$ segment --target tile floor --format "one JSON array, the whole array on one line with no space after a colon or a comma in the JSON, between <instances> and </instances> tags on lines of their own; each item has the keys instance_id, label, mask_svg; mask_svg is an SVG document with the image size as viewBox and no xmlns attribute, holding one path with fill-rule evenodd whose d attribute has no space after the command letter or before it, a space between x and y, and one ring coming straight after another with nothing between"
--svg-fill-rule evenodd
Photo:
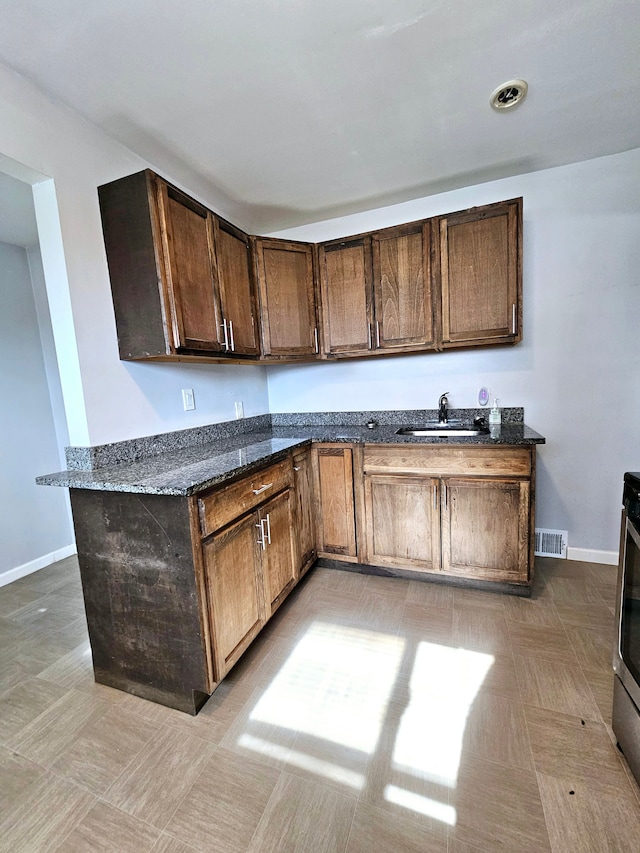
<instances>
[{"instance_id":1,"label":"tile floor","mask_svg":"<svg viewBox=\"0 0 640 853\"><path fill-rule=\"evenodd\" d=\"M612 683L611 659L615 573L613 567L541 559L532 600L317 568L304 581L195 719L93 683L77 564L71 558L0 589L0 851L86 853L94 851L173 853L473 853L498 851L580 853L640 850L640 792L615 746L610 726Z\"/></svg>"}]
</instances>

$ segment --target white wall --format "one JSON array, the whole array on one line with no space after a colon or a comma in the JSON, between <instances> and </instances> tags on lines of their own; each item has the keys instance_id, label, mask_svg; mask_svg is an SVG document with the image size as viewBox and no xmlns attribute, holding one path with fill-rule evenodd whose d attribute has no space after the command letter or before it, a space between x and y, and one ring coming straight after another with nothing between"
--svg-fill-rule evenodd
<instances>
[{"instance_id":1,"label":"white wall","mask_svg":"<svg viewBox=\"0 0 640 853\"><path fill-rule=\"evenodd\" d=\"M623 472L640 469L640 148L636 151L503 180L279 233L295 239L319 241L523 195L524 203L524 340L518 346L291 367L269 367L269 397L271 412L436 407L438 396L448 390L453 407L475 407L478 387L486 384L505 406L525 406L526 422L548 440L538 451L537 526L569 529L569 547L617 552Z\"/></svg>"},{"instance_id":2,"label":"white wall","mask_svg":"<svg viewBox=\"0 0 640 853\"><path fill-rule=\"evenodd\" d=\"M69 111L55 104L20 77L0 65L0 167L9 174L35 184L34 195L41 250L71 445L99 444L221 421L234 418L234 401L243 401L246 416L268 412L266 373L263 367L137 365L119 361L115 327L96 189L101 184L146 167L145 162ZM195 389L196 411L183 412L180 388ZM198 188L184 187L196 196Z\"/></svg>"},{"instance_id":3,"label":"white wall","mask_svg":"<svg viewBox=\"0 0 640 853\"><path fill-rule=\"evenodd\" d=\"M0 424L0 443L2 462L0 469L2 508L0 515L0 585L72 551L73 534L66 490L46 489L35 485L35 476L59 466L60 458L35 302L26 249L0 242L0 362L3 366L0 372L0 398L3 402Z\"/></svg>"}]
</instances>

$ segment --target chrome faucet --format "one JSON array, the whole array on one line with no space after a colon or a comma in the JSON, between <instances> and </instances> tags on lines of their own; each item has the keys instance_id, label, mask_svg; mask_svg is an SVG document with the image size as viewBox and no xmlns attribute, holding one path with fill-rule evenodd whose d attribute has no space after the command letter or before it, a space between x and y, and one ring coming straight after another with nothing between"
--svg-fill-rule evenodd
<instances>
[{"instance_id":1,"label":"chrome faucet","mask_svg":"<svg viewBox=\"0 0 640 853\"><path fill-rule=\"evenodd\" d=\"M439 401L438 408L439 424L446 424L448 421L448 413L447 408L448 404L448 400L447 396L449 392L445 392L440 396Z\"/></svg>"}]
</instances>

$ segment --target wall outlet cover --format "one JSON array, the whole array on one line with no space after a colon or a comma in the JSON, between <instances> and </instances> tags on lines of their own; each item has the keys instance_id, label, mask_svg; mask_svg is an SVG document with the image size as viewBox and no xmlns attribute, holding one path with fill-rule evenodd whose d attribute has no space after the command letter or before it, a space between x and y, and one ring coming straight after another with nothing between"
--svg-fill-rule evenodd
<instances>
[{"instance_id":1,"label":"wall outlet cover","mask_svg":"<svg viewBox=\"0 0 640 853\"><path fill-rule=\"evenodd\" d=\"M195 409L195 400L194 393L193 389L182 389L182 395L184 411L189 411Z\"/></svg>"}]
</instances>

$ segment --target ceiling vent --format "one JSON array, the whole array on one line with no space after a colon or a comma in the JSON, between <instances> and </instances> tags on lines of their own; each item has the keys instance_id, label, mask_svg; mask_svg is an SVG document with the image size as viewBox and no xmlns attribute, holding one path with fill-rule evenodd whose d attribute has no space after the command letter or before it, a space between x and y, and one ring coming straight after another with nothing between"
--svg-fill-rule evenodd
<instances>
[{"instance_id":1,"label":"ceiling vent","mask_svg":"<svg viewBox=\"0 0 640 853\"><path fill-rule=\"evenodd\" d=\"M514 79L503 84L494 90L490 97L490 103L493 108L497 110L505 110L514 107L524 99L528 89L528 85L524 80L518 79Z\"/></svg>"}]
</instances>

